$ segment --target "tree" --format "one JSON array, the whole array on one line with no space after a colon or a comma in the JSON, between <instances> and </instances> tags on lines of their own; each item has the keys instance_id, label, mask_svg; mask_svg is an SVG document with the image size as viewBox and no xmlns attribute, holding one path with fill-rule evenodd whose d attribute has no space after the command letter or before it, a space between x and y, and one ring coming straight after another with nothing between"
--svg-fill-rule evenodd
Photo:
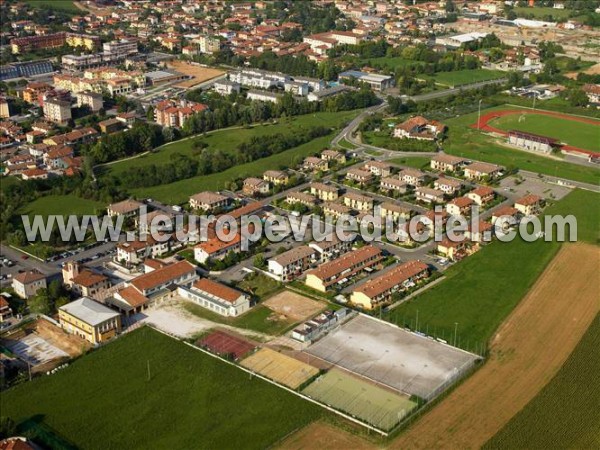
<instances>
[{"instance_id":1,"label":"tree","mask_svg":"<svg viewBox=\"0 0 600 450\"><path fill-rule=\"evenodd\" d=\"M0 419L0 439L3 439L14 436L16 432L16 424L12 419L8 417L2 416Z\"/></svg>"},{"instance_id":2,"label":"tree","mask_svg":"<svg viewBox=\"0 0 600 450\"><path fill-rule=\"evenodd\" d=\"M570 104L573 106L584 107L588 105L589 101L586 93L581 89L574 89L570 91L568 96Z\"/></svg>"},{"instance_id":3,"label":"tree","mask_svg":"<svg viewBox=\"0 0 600 450\"><path fill-rule=\"evenodd\" d=\"M44 288L37 291L36 295L29 299L28 303L30 312L34 314L40 314L47 315L51 314L52 310L49 297L47 288Z\"/></svg>"},{"instance_id":4,"label":"tree","mask_svg":"<svg viewBox=\"0 0 600 450\"><path fill-rule=\"evenodd\" d=\"M253 261L254 266L260 269L263 269L267 267L266 259L264 255L265 254L259 253L261 254L256 255Z\"/></svg>"}]
</instances>

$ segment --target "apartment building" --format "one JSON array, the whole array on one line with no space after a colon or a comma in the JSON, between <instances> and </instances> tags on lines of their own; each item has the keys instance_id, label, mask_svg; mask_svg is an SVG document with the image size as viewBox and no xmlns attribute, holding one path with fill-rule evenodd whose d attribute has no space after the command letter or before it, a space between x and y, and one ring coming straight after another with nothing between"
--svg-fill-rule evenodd
<instances>
[{"instance_id":1,"label":"apartment building","mask_svg":"<svg viewBox=\"0 0 600 450\"><path fill-rule=\"evenodd\" d=\"M444 200L444 192L439 189L434 189L426 187L418 187L415 191L415 198L419 201L430 204L433 203L442 203Z\"/></svg>"},{"instance_id":2,"label":"apartment building","mask_svg":"<svg viewBox=\"0 0 600 450\"><path fill-rule=\"evenodd\" d=\"M364 195L353 192L347 192L343 197L344 205L348 206L348 207L358 211L372 211L373 209L374 202L372 198Z\"/></svg>"},{"instance_id":3,"label":"apartment building","mask_svg":"<svg viewBox=\"0 0 600 450\"><path fill-rule=\"evenodd\" d=\"M446 154L440 154L431 159L430 164L431 169L443 172L455 172L460 169L466 165L468 161L464 158Z\"/></svg>"},{"instance_id":4,"label":"apartment building","mask_svg":"<svg viewBox=\"0 0 600 450\"><path fill-rule=\"evenodd\" d=\"M210 211L218 208L222 208L228 206L232 200L230 198L215 192L208 191L204 191L194 195L190 197L189 204L191 209L201 209L205 211Z\"/></svg>"},{"instance_id":5,"label":"apartment building","mask_svg":"<svg viewBox=\"0 0 600 450\"><path fill-rule=\"evenodd\" d=\"M349 169L346 173L346 179L353 181L360 184L367 184L373 180L373 174L369 171L356 168L352 168L354 169Z\"/></svg>"},{"instance_id":6,"label":"apartment building","mask_svg":"<svg viewBox=\"0 0 600 450\"><path fill-rule=\"evenodd\" d=\"M83 297L58 308L58 314L59 322L63 329L69 333L74 334L86 340L94 345L105 342L116 336L121 330L121 317L119 313L104 305L88 297Z\"/></svg>"},{"instance_id":7,"label":"apartment building","mask_svg":"<svg viewBox=\"0 0 600 450\"><path fill-rule=\"evenodd\" d=\"M314 182L309 185L311 195L312 195L323 201L333 201L337 200L339 196L339 192L337 187L330 185L318 182Z\"/></svg>"},{"instance_id":8,"label":"apartment building","mask_svg":"<svg viewBox=\"0 0 600 450\"><path fill-rule=\"evenodd\" d=\"M59 99L49 98L44 100L43 109L44 117L48 120L55 123L62 124L66 124L72 118L71 111L71 102L62 100Z\"/></svg>"},{"instance_id":9,"label":"apartment building","mask_svg":"<svg viewBox=\"0 0 600 450\"><path fill-rule=\"evenodd\" d=\"M443 192L445 195L452 196L459 192L462 187L462 183L458 180L442 177L434 181L434 188Z\"/></svg>"},{"instance_id":10,"label":"apartment building","mask_svg":"<svg viewBox=\"0 0 600 450\"><path fill-rule=\"evenodd\" d=\"M291 249L280 254L268 260L268 272L274 276L278 280L282 282L288 282L302 275L303 272L309 268L310 264L316 262L318 253L314 248L306 245L302 245Z\"/></svg>"},{"instance_id":11,"label":"apartment building","mask_svg":"<svg viewBox=\"0 0 600 450\"><path fill-rule=\"evenodd\" d=\"M298 191L295 191L287 193L286 198L286 202L290 204L301 204L310 208L311 208L316 204L317 200L313 195L306 193Z\"/></svg>"},{"instance_id":12,"label":"apartment building","mask_svg":"<svg viewBox=\"0 0 600 450\"><path fill-rule=\"evenodd\" d=\"M241 236L238 232L231 240L222 240L216 236L205 242L203 242L194 247L194 257L197 262L203 264L210 260L222 260L229 252L238 253L241 251Z\"/></svg>"},{"instance_id":13,"label":"apartment building","mask_svg":"<svg viewBox=\"0 0 600 450\"><path fill-rule=\"evenodd\" d=\"M335 259L351 250L354 241L340 239L335 232L333 233L322 240L309 243L310 247L316 250L318 260L322 263Z\"/></svg>"},{"instance_id":14,"label":"apartment building","mask_svg":"<svg viewBox=\"0 0 600 450\"><path fill-rule=\"evenodd\" d=\"M472 180L480 180L485 177L490 178L494 178L498 176L503 169L502 167L493 164L480 162L474 162L464 168L464 175L467 179Z\"/></svg>"},{"instance_id":15,"label":"apartment building","mask_svg":"<svg viewBox=\"0 0 600 450\"><path fill-rule=\"evenodd\" d=\"M202 278L193 283L191 287L178 286L178 292L181 297L190 301L206 309L226 317L236 317L243 314L251 308L250 297L244 293L218 282L207 278Z\"/></svg>"},{"instance_id":16,"label":"apartment building","mask_svg":"<svg viewBox=\"0 0 600 450\"><path fill-rule=\"evenodd\" d=\"M379 188L383 191L388 191L397 192L400 194L405 194L407 191L408 184L405 182L397 178L386 178L381 178Z\"/></svg>"}]
</instances>

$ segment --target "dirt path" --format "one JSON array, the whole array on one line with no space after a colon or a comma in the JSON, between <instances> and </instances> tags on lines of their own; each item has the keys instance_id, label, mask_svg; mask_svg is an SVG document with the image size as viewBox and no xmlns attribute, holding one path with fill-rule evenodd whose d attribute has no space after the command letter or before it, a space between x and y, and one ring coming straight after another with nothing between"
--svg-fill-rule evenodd
<instances>
[{"instance_id":1,"label":"dirt path","mask_svg":"<svg viewBox=\"0 0 600 450\"><path fill-rule=\"evenodd\" d=\"M499 329L492 342L490 359L482 368L438 405L414 424L408 431L392 442L391 447L405 449L428 448L479 448L498 431L539 392L554 376L580 340L599 310L597 278L600 268L600 248L587 244L565 244L524 299ZM497 301L503 301L500 294Z\"/></svg>"},{"instance_id":2,"label":"dirt path","mask_svg":"<svg viewBox=\"0 0 600 450\"><path fill-rule=\"evenodd\" d=\"M365 440L346 431L341 430L331 425L320 422L315 422L293 434L288 438L277 448L281 450L300 450L317 449L321 450L338 449L366 450L376 448L374 445Z\"/></svg>"}]
</instances>

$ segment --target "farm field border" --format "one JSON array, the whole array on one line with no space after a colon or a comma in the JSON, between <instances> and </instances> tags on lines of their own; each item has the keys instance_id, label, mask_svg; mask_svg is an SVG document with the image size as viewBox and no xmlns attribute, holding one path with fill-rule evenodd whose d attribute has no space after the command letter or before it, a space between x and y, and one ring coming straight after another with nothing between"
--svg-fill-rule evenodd
<instances>
[{"instance_id":1,"label":"farm field border","mask_svg":"<svg viewBox=\"0 0 600 450\"><path fill-rule=\"evenodd\" d=\"M498 330L492 342L489 361L478 371L392 443L393 448L479 448L498 431L542 389L559 370L598 313L597 294L593 280L597 275L596 261L599 253L598 247L588 244L565 244L524 299ZM567 272L572 280L568 285L563 282ZM569 271L574 266L580 267L578 272Z\"/></svg>"}]
</instances>

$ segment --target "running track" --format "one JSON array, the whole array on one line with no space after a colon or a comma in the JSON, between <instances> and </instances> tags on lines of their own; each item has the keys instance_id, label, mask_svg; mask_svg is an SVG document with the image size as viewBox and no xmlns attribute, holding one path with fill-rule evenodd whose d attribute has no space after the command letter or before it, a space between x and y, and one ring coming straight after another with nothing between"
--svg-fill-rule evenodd
<instances>
[{"instance_id":1,"label":"running track","mask_svg":"<svg viewBox=\"0 0 600 450\"><path fill-rule=\"evenodd\" d=\"M513 110L505 110L490 112L481 116L480 124L480 130L487 132L497 133L504 136L508 136L508 132L494 127L488 124L491 120L509 115L518 114L531 114L544 115L562 118L567 120L596 125L600 124L600 121L594 119L568 115L552 111L538 110ZM578 152L596 156L600 156L600 153L568 145L562 146L562 150L570 152ZM470 127L475 129L479 128L478 123L474 123Z\"/></svg>"}]
</instances>

